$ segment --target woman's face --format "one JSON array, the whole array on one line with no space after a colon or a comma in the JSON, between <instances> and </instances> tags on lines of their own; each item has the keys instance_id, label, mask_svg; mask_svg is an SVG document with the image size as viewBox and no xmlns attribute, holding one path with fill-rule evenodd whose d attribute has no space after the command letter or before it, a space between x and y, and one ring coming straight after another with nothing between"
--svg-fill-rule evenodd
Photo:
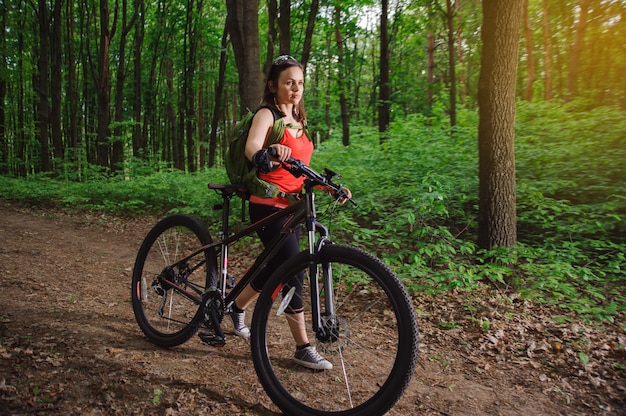
<instances>
[{"instance_id":1,"label":"woman's face","mask_svg":"<svg viewBox=\"0 0 626 416\"><path fill-rule=\"evenodd\" d=\"M279 104L289 104L296 105L301 101L304 88L303 71L298 66L293 66L286 69L280 73L276 85L271 80L270 83L271 91L274 93Z\"/></svg>"}]
</instances>

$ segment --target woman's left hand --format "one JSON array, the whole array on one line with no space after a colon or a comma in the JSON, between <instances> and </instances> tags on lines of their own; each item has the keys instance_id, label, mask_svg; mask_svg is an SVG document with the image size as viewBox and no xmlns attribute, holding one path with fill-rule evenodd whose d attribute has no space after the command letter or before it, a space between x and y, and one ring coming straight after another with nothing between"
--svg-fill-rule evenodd
<instances>
[{"instance_id":1,"label":"woman's left hand","mask_svg":"<svg viewBox=\"0 0 626 416\"><path fill-rule=\"evenodd\" d=\"M342 195L337 195L337 191L333 189L333 188L329 186L324 186L323 191L335 197L340 204L344 204L346 202L351 199L352 195L350 190L349 189L345 187L341 187Z\"/></svg>"}]
</instances>

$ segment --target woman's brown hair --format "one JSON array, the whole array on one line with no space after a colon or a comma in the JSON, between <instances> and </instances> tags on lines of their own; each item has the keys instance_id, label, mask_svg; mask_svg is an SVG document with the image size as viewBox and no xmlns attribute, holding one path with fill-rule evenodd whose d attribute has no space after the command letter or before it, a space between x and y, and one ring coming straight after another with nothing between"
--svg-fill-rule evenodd
<instances>
[{"instance_id":1,"label":"woman's brown hair","mask_svg":"<svg viewBox=\"0 0 626 416\"><path fill-rule=\"evenodd\" d=\"M282 72L287 69L294 66L300 68L304 74L304 68L296 59L289 55L280 55L273 63L270 69L263 96L263 105L271 107L279 111L280 112L275 99L275 94L270 89L270 82L272 82L274 86L277 86L279 77ZM304 106L304 97L302 97L300 101L293 109L293 113L292 115L295 120L299 122L304 122L306 119L306 114Z\"/></svg>"}]
</instances>

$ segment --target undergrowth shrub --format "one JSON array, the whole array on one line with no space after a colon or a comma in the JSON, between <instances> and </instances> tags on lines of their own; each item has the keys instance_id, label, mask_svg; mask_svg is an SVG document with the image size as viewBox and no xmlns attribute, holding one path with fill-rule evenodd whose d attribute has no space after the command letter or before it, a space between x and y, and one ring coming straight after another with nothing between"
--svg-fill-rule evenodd
<instances>
[{"instance_id":1,"label":"undergrowth shrub","mask_svg":"<svg viewBox=\"0 0 626 416\"><path fill-rule=\"evenodd\" d=\"M316 202L335 239L363 247L383 258L400 276L411 291L432 294L453 288L469 290L483 283L495 284L517 292L537 302L551 303L591 319L611 319L626 311L626 220L626 192L623 185L626 173L626 116L616 109L601 108L586 112L578 110L575 104L543 103L520 103L517 120L516 148L518 219L518 244L512 248L498 247L488 251L478 249L476 243L478 194L477 113L460 110L457 125L452 131L441 118L412 115L391 124L386 142L380 146L377 129L365 126L352 126L350 146L344 147L336 136L318 146L311 165L318 170L327 167L342 174L340 182L351 189L358 206L345 205L334 211L327 209L333 200L321 194ZM185 174L162 167L152 174L145 164L130 165L119 177L97 177L83 183L72 180L53 180L41 175L22 180L0 177L0 194L4 198L34 204L46 204L135 215L146 213L190 213L215 226L221 213L210 208L221 199L206 188L208 182L226 182L224 168L209 169L193 174ZM240 216L237 202L233 204L233 218Z\"/></svg>"}]
</instances>

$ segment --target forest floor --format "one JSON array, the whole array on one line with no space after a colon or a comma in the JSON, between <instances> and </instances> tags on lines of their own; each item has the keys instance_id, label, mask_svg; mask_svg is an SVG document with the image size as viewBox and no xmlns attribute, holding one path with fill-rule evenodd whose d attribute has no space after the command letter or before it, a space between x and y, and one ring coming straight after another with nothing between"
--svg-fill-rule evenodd
<instances>
[{"instance_id":1,"label":"forest floor","mask_svg":"<svg viewBox=\"0 0 626 416\"><path fill-rule=\"evenodd\" d=\"M127 219L92 213L70 213L56 209L26 207L0 201L0 268L2 292L0 303L0 415L26 414L99 415L272 415L281 414L264 393L253 370L248 342L229 334L225 348L210 348L195 337L190 342L170 350L156 348L143 337L133 317L129 287L135 252L156 218L146 217ZM485 289L481 291L447 293L433 297L414 296L421 334L419 359L412 382L390 414L401 415L626 415L626 316L618 316L614 323L584 322L558 308L532 304L513 295Z\"/></svg>"}]
</instances>

